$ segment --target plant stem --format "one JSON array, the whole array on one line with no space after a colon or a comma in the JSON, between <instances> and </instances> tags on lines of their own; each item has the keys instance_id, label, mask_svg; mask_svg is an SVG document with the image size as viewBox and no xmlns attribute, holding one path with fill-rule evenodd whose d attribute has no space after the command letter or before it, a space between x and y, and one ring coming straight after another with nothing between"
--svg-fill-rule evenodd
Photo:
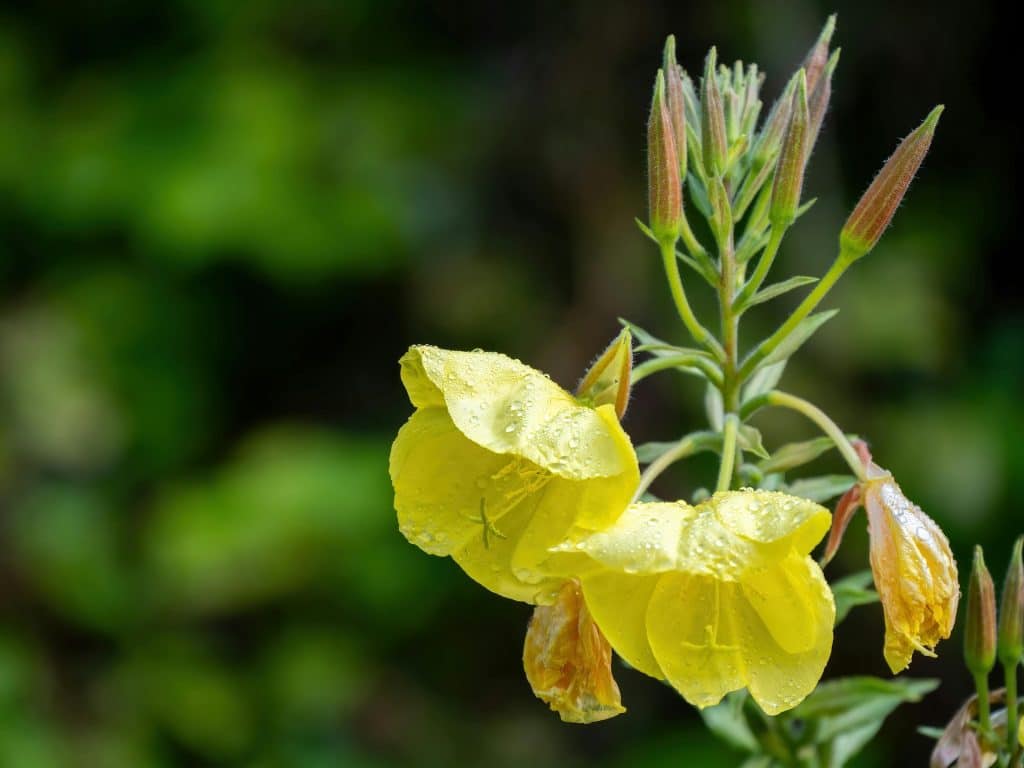
<instances>
[{"instance_id":1,"label":"plant stem","mask_svg":"<svg viewBox=\"0 0 1024 768\"><path fill-rule=\"evenodd\" d=\"M745 359L740 369L741 378L750 375L761 361L765 358L783 341L792 333L796 326L812 312L836 282L855 259L846 252L842 250L826 273L787 320L771 336L756 347Z\"/></svg>"},{"instance_id":2,"label":"plant stem","mask_svg":"<svg viewBox=\"0 0 1024 768\"><path fill-rule=\"evenodd\" d=\"M1019 710L1018 706L1017 673L1018 661L1011 664L1003 664L1004 670L1007 710L1008 748L1012 754L1018 745Z\"/></svg>"},{"instance_id":3,"label":"plant stem","mask_svg":"<svg viewBox=\"0 0 1024 768\"><path fill-rule=\"evenodd\" d=\"M736 456L736 445L739 420L735 413L730 412L726 414L723 427L723 438L721 460L716 488L716 491L729 490L731 486Z\"/></svg>"},{"instance_id":4,"label":"plant stem","mask_svg":"<svg viewBox=\"0 0 1024 768\"><path fill-rule=\"evenodd\" d=\"M689 305L682 282L675 253L674 243L668 242L661 242L660 247L662 258L672 297L678 313L681 319L695 341L706 346L720 359L724 359L724 352L718 341L700 324Z\"/></svg>"},{"instance_id":5,"label":"plant stem","mask_svg":"<svg viewBox=\"0 0 1024 768\"><path fill-rule=\"evenodd\" d=\"M772 227L769 242L761 255L754 273L737 296L735 302L735 306L742 310L747 302L751 299L761 286L768 274L776 256L784 234L784 229Z\"/></svg>"},{"instance_id":6,"label":"plant stem","mask_svg":"<svg viewBox=\"0 0 1024 768\"><path fill-rule=\"evenodd\" d=\"M989 691L987 675L983 673L974 675L975 688L977 693L979 733L986 736L990 733L991 727L990 714Z\"/></svg>"},{"instance_id":7,"label":"plant stem","mask_svg":"<svg viewBox=\"0 0 1024 768\"><path fill-rule=\"evenodd\" d=\"M697 239L690 226L684 210L681 223L680 234L682 240L689 254L695 259L699 261L709 258L706 250Z\"/></svg>"},{"instance_id":8,"label":"plant stem","mask_svg":"<svg viewBox=\"0 0 1024 768\"><path fill-rule=\"evenodd\" d=\"M683 437L676 445L660 456L647 467L640 478L639 484L632 500L634 504L647 490L657 477L675 462L698 452L715 448L720 442L722 436L712 432L696 432Z\"/></svg>"},{"instance_id":9,"label":"plant stem","mask_svg":"<svg viewBox=\"0 0 1024 768\"><path fill-rule=\"evenodd\" d=\"M856 451L842 430L819 408L808 401L790 394L774 390L764 396L765 404L783 407L799 412L815 423L833 442L860 481L864 481L866 477L866 470Z\"/></svg>"},{"instance_id":10,"label":"plant stem","mask_svg":"<svg viewBox=\"0 0 1024 768\"><path fill-rule=\"evenodd\" d=\"M669 355L671 356L658 357L648 360L632 369L631 380L633 384L655 373L668 369L685 368L697 369L710 381L717 387L722 387L722 373L708 358L697 355Z\"/></svg>"}]
</instances>

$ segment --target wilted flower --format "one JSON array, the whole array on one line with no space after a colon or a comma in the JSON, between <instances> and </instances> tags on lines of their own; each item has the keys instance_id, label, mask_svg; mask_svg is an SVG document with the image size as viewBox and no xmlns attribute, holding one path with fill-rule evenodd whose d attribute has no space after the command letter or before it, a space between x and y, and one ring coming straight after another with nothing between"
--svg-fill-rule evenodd
<instances>
[{"instance_id":1,"label":"wilted flower","mask_svg":"<svg viewBox=\"0 0 1024 768\"><path fill-rule=\"evenodd\" d=\"M636 669L672 684L691 703L701 708L717 704L727 692L746 687L763 710L772 715L793 707L815 688L830 654L835 611L832 595L819 567L807 554L829 529L829 511L807 500L769 491L720 492L694 508L686 503L634 503L611 528L559 547L561 551L584 552L595 560L594 567L580 576L589 609L614 649Z\"/></svg>"},{"instance_id":2,"label":"wilted flower","mask_svg":"<svg viewBox=\"0 0 1024 768\"><path fill-rule=\"evenodd\" d=\"M890 473L871 462L867 468L867 478L861 486L861 493L869 521L870 561L876 587L883 607L886 629L884 653L887 662L894 674L907 667L915 650L934 657L934 646L941 640L949 637L954 625L959 595L957 567L947 538L937 524L917 506L907 499Z\"/></svg>"},{"instance_id":3,"label":"wilted flower","mask_svg":"<svg viewBox=\"0 0 1024 768\"><path fill-rule=\"evenodd\" d=\"M577 581L571 580L563 584L554 605L535 607L526 636L523 660L527 678L536 696L546 702L565 722L586 723L608 719L624 712L618 687L611 673L612 649L588 611Z\"/></svg>"},{"instance_id":4,"label":"wilted flower","mask_svg":"<svg viewBox=\"0 0 1024 768\"><path fill-rule=\"evenodd\" d=\"M409 540L430 554L452 557L477 582L503 596L531 603L551 602L571 571L572 557L554 556L548 550L571 534L582 535L611 525L626 507L640 479L637 460L629 440L619 424L613 404L587 407L539 372L518 361L497 353L449 351L430 346L413 346L401 360L401 377L416 411L400 431L391 449L390 468L400 529Z\"/></svg>"}]
</instances>

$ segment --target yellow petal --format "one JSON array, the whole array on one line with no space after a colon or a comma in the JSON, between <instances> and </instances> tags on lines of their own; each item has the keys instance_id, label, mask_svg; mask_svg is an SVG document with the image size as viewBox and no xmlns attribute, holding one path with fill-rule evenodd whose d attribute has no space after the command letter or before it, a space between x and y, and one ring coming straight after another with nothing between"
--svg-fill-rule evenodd
<instances>
[{"instance_id":1,"label":"yellow petal","mask_svg":"<svg viewBox=\"0 0 1024 768\"><path fill-rule=\"evenodd\" d=\"M713 508L722 525L737 535L754 542L775 545L775 549L785 552L792 548L799 554L808 554L828 531L831 520L830 512L820 505L798 497L778 492L758 490L754 491L730 491L717 493L704 503Z\"/></svg>"},{"instance_id":2,"label":"yellow petal","mask_svg":"<svg viewBox=\"0 0 1024 768\"><path fill-rule=\"evenodd\" d=\"M736 609L740 594L739 584L724 582L709 576L672 573L661 575L649 601L646 619L648 639L655 658L671 684L692 704L701 708L716 704L729 692L743 687L745 683L745 661L741 654L739 618Z\"/></svg>"},{"instance_id":3,"label":"yellow petal","mask_svg":"<svg viewBox=\"0 0 1024 768\"><path fill-rule=\"evenodd\" d=\"M585 553L606 568L626 573L659 573L675 568L684 516L695 514L685 502L672 503L640 503L632 505L608 528L594 533L578 541L568 541L557 547L560 551Z\"/></svg>"},{"instance_id":4,"label":"yellow petal","mask_svg":"<svg viewBox=\"0 0 1024 768\"><path fill-rule=\"evenodd\" d=\"M535 694L544 701L567 722L586 723L604 720L624 712L618 687L611 673L612 650L588 612L577 583L570 580L563 585L554 604L550 606L539 606L534 610L525 640L523 661L527 678Z\"/></svg>"},{"instance_id":5,"label":"yellow petal","mask_svg":"<svg viewBox=\"0 0 1024 768\"><path fill-rule=\"evenodd\" d=\"M403 380L415 405L436 405L436 397L427 382L440 392L453 421L470 440L493 452L520 456L555 474L572 479L616 476L628 472L635 461L628 439L619 427L611 404L595 409L583 405L543 374L518 361L497 353L449 351L430 346L413 346L402 359Z\"/></svg>"},{"instance_id":6,"label":"yellow petal","mask_svg":"<svg viewBox=\"0 0 1024 768\"><path fill-rule=\"evenodd\" d=\"M606 571L585 576L581 580L585 599L591 614L616 652L631 666L648 675L660 679L666 677L654 656L647 638L646 619L648 606L659 577L654 575L626 575L613 571Z\"/></svg>"},{"instance_id":7,"label":"yellow petal","mask_svg":"<svg viewBox=\"0 0 1024 768\"><path fill-rule=\"evenodd\" d=\"M748 672L746 682L752 697L766 714L773 715L795 707L817 686L831 653L835 612L833 597L820 568L811 558L794 555L770 569L772 574L751 574L743 584L743 600L738 604L738 612L746 631L743 638L745 666ZM773 604L764 602L766 584L789 585L792 597ZM767 593L772 599L776 596L772 587Z\"/></svg>"},{"instance_id":8,"label":"yellow petal","mask_svg":"<svg viewBox=\"0 0 1024 768\"><path fill-rule=\"evenodd\" d=\"M491 479L508 463L508 458L483 449L466 438L442 409L417 410L399 432L390 454L390 474L395 493L395 504L401 532L414 544L434 555L449 555L472 537L481 536L480 502L484 495L482 489L495 482ZM507 510L495 504L494 515L495 520Z\"/></svg>"}]
</instances>

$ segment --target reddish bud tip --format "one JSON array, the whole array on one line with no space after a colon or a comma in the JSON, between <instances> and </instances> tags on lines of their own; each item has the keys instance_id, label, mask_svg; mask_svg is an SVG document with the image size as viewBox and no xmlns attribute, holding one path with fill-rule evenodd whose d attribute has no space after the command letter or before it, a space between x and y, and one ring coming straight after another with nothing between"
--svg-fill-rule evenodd
<instances>
[{"instance_id":1,"label":"reddish bud tip","mask_svg":"<svg viewBox=\"0 0 1024 768\"><path fill-rule=\"evenodd\" d=\"M976 545L967 598L967 616L964 637L964 655L968 669L975 675L985 675L993 668L996 655L996 613L994 585L990 574L985 565L982 548Z\"/></svg>"},{"instance_id":2,"label":"reddish bud tip","mask_svg":"<svg viewBox=\"0 0 1024 768\"><path fill-rule=\"evenodd\" d=\"M666 103L672 126L673 136L680 168L680 179L685 180L687 169L687 146L685 94L684 89L683 72L676 60L674 35L669 35L666 41L664 52L663 69L665 77Z\"/></svg>"},{"instance_id":3,"label":"reddish bud tip","mask_svg":"<svg viewBox=\"0 0 1024 768\"><path fill-rule=\"evenodd\" d=\"M678 238L682 219L682 194L679 164L671 119L666 102L665 74L659 69L657 76L647 130L649 212L651 229L659 241L673 243Z\"/></svg>"},{"instance_id":4,"label":"reddish bud tip","mask_svg":"<svg viewBox=\"0 0 1024 768\"><path fill-rule=\"evenodd\" d=\"M845 224L840 235L841 250L849 260L853 260L863 256L873 249L888 225L929 149L943 106L939 105L933 110L919 127L902 141L861 198Z\"/></svg>"},{"instance_id":5,"label":"reddish bud tip","mask_svg":"<svg viewBox=\"0 0 1024 768\"><path fill-rule=\"evenodd\" d=\"M813 92L821 75L825 69L829 56L829 45L835 30L837 15L833 14L828 17L822 30L816 42L807 54L802 66L806 72L808 92Z\"/></svg>"}]
</instances>

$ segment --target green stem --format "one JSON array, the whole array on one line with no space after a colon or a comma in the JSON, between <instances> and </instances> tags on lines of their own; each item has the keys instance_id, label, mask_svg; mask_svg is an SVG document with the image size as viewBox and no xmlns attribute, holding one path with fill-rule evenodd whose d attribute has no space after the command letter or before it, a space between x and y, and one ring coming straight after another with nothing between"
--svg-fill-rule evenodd
<instances>
[{"instance_id":1,"label":"green stem","mask_svg":"<svg viewBox=\"0 0 1024 768\"><path fill-rule=\"evenodd\" d=\"M1017 679L1017 672L1018 662L1010 664L1003 664L1004 669L1007 709L1008 748L1012 754L1018 746L1019 707L1018 702Z\"/></svg>"},{"instance_id":2,"label":"green stem","mask_svg":"<svg viewBox=\"0 0 1024 768\"><path fill-rule=\"evenodd\" d=\"M983 673L974 675L975 688L977 693L978 711L979 735L987 735L991 730L989 691L987 675Z\"/></svg>"},{"instance_id":3,"label":"green stem","mask_svg":"<svg viewBox=\"0 0 1024 768\"><path fill-rule=\"evenodd\" d=\"M680 232L681 238L687 250L692 257L697 260L704 260L709 258L706 250L700 243L692 231L684 210L682 218Z\"/></svg>"},{"instance_id":4,"label":"green stem","mask_svg":"<svg viewBox=\"0 0 1024 768\"><path fill-rule=\"evenodd\" d=\"M750 279L746 283L736 298L735 305L741 312L749 300L753 297L762 285L770 270L779 249L784 233L784 229L772 227L769 242L761 255L756 268Z\"/></svg>"},{"instance_id":5,"label":"green stem","mask_svg":"<svg viewBox=\"0 0 1024 768\"><path fill-rule=\"evenodd\" d=\"M845 251L841 250L839 255L826 273L811 292L777 331L755 348L744 361L740 369L741 377L749 376L761 361L777 348L793 331L817 306L840 277L855 260Z\"/></svg>"},{"instance_id":6,"label":"green stem","mask_svg":"<svg viewBox=\"0 0 1024 768\"><path fill-rule=\"evenodd\" d=\"M658 476L674 463L695 453L705 450L712 450L720 444L721 436L712 432L696 432L684 437L672 448L661 455L647 467L641 476L639 484L633 498L634 503L643 495Z\"/></svg>"},{"instance_id":7,"label":"green stem","mask_svg":"<svg viewBox=\"0 0 1024 768\"><path fill-rule=\"evenodd\" d=\"M682 282L675 253L675 245L670 242L662 242L660 246L662 258L672 297L678 313L681 319L695 341L708 347L720 359L724 359L724 353L720 344L699 322L693 312L688 302Z\"/></svg>"},{"instance_id":8,"label":"green stem","mask_svg":"<svg viewBox=\"0 0 1024 768\"><path fill-rule=\"evenodd\" d=\"M866 477L866 468L844 432L818 407L803 399L777 390L773 390L764 396L764 404L787 408L799 412L815 423L833 442L860 481L864 481Z\"/></svg>"},{"instance_id":9,"label":"green stem","mask_svg":"<svg viewBox=\"0 0 1024 768\"><path fill-rule=\"evenodd\" d=\"M722 388L722 374L716 365L707 358L696 355L671 355L651 359L634 367L631 374L631 383L635 384L641 380L655 373L665 370L684 368L696 369L717 387Z\"/></svg>"},{"instance_id":10,"label":"green stem","mask_svg":"<svg viewBox=\"0 0 1024 768\"><path fill-rule=\"evenodd\" d=\"M726 413L723 428L723 438L721 460L716 488L716 491L726 491L731 487L736 455L736 445L739 422L736 413Z\"/></svg>"}]
</instances>

